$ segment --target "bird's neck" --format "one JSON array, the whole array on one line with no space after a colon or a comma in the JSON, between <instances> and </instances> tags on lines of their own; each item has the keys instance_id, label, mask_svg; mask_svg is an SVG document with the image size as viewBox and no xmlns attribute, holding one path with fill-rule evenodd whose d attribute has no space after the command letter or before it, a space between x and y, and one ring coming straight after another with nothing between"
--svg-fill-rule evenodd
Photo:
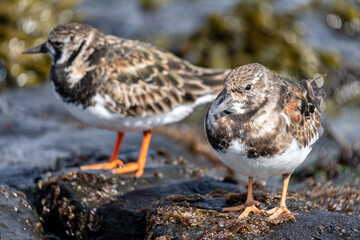
<instances>
[{"instance_id":1,"label":"bird's neck","mask_svg":"<svg viewBox=\"0 0 360 240\"><path fill-rule=\"evenodd\" d=\"M88 106L92 105L92 98L96 95L97 85L96 81L98 78L95 68L91 70L87 64L78 64L78 61L74 61L72 65L56 65L52 66L50 74L50 79L52 82L53 90L59 95L60 95L63 101L70 104L80 105L81 104L84 108Z\"/></svg>"}]
</instances>

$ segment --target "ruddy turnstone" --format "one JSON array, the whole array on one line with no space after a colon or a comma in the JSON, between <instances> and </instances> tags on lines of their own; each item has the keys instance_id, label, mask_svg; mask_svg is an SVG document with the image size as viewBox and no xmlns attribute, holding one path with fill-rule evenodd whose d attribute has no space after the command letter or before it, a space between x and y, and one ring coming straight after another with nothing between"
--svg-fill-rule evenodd
<instances>
[{"instance_id":1,"label":"ruddy turnstone","mask_svg":"<svg viewBox=\"0 0 360 240\"><path fill-rule=\"evenodd\" d=\"M53 91L56 96L75 117L89 125L118 132L118 137L109 162L84 166L81 169L113 169L112 173L123 173L135 171L137 177L142 176L153 127L180 121L190 114L196 106L213 101L222 88L222 80L229 70L221 70L207 69L195 66L186 61L181 59L170 53L143 42L124 39L104 34L88 25L71 23L64 25L60 25L53 29L49 35L47 42L23 52L27 54L36 53L48 53L52 58L52 66L50 72L50 78ZM129 131L142 131L144 135L138 162L125 164L117 158L124 133Z\"/></svg>"},{"instance_id":2,"label":"ruddy turnstone","mask_svg":"<svg viewBox=\"0 0 360 240\"><path fill-rule=\"evenodd\" d=\"M291 173L303 162L309 153L312 145L319 137L321 129L320 119L322 102L325 95L324 91L317 86L315 80L304 80L298 83L279 76L262 65L254 63L234 69L226 76L223 90L209 108L205 120L205 129L208 140L216 154L226 165L243 175L248 176L248 193L246 202L242 205L223 209L225 211L245 210L239 217L245 217L251 212L265 214L265 212L255 207L260 203L253 199L252 189L253 177L265 178L271 176L283 174L283 189L279 206L266 212L272 219L277 218L282 212L294 216L286 207L286 195Z\"/></svg>"}]
</instances>

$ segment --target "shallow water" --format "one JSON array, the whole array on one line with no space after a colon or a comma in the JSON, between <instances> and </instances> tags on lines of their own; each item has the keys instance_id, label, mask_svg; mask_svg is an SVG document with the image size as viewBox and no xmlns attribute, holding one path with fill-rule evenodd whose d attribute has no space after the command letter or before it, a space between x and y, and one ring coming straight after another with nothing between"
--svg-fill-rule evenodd
<instances>
[{"instance_id":1,"label":"shallow water","mask_svg":"<svg viewBox=\"0 0 360 240\"><path fill-rule=\"evenodd\" d=\"M177 1L166 1L167 3L163 5L156 11L143 11L140 6L140 1L128 0L124 0L120 1L112 0L99 1L95 0L85 0L78 6L78 10L86 16L84 20L95 27L101 28L105 32L126 38L134 38L153 37L164 34L169 35L181 36L189 34L199 27L206 16L210 13L215 11L224 13L230 9L238 1L234 0L221 1L215 0L201 0L193 1L189 0Z\"/></svg>"}]
</instances>

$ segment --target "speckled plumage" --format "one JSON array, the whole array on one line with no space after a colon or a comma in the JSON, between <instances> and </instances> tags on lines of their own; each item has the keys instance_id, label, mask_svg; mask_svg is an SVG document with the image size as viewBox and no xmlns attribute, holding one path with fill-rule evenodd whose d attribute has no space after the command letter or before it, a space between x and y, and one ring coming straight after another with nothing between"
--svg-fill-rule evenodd
<instances>
[{"instance_id":1,"label":"speckled plumage","mask_svg":"<svg viewBox=\"0 0 360 240\"><path fill-rule=\"evenodd\" d=\"M124 39L104 34L88 25L73 23L58 26L49 34L47 42L26 51L23 53L47 53L53 58L50 74L51 85L55 95L74 116L89 125L118 132L118 137L116 141L112 155L107 163L99 163L82 166L82 170L95 169L113 169L112 173L121 174L136 171L136 176L140 177L143 173L153 127L180 121L190 114L196 106L213 101L223 85L222 80L229 71L221 70L207 69L195 66L186 61L181 59L170 53L143 42ZM138 160L136 163L131 162L124 164L118 157L124 132L140 131L144 133L143 141Z\"/></svg>"},{"instance_id":2,"label":"speckled plumage","mask_svg":"<svg viewBox=\"0 0 360 240\"><path fill-rule=\"evenodd\" d=\"M247 199L243 205L224 208L223 211L235 211L244 210L239 216L239 218L247 217L250 212L267 215L272 219L277 218L282 214L286 214L294 219L294 215L286 208L286 195L291 173L303 162L311 150L311 146L319 137L321 130L320 118L322 101L325 95L324 91L317 86L315 80L306 80L296 83L277 75L262 65L254 63L234 69L226 76L223 90L209 108L205 120L205 129L208 140L217 155L228 167L249 178ZM283 175L283 188L279 206L267 211L261 210L256 207L260 203L254 200L252 190L254 177L264 178L276 175Z\"/></svg>"},{"instance_id":3,"label":"speckled plumage","mask_svg":"<svg viewBox=\"0 0 360 240\"><path fill-rule=\"evenodd\" d=\"M161 50L149 44L133 40L122 39L114 36L106 35L87 25L71 23L66 25L61 25L55 28L49 35L47 45L50 54L53 58L53 62L50 75L55 91L66 104L79 105L84 108L97 105L94 98L97 93L105 99L105 108L112 113L125 117L144 117L169 112L177 106L194 104L199 97L209 94L215 94L219 92L222 86L221 80L226 76L226 71L207 69L195 66L177 57L169 52Z\"/></svg>"},{"instance_id":4,"label":"speckled plumage","mask_svg":"<svg viewBox=\"0 0 360 240\"><path fill-rule=\"evenodd\" d=\"M274 73L260 64L250 64L235 69L229 73L225 80L224 89L210 107L207 113L205 124L206 135L211 145L220 158L226 158L226 154L229 148L236 143L241 145L239 149L239 158L243 157L254 163L260 159L266 159L270 161L285 153L291 148L303 153L302 160L298 159L299 165L310 151L312 144L319 138L321 126L320 122L321 104L325 92L318 88L315 81L304 80L298 83L293 82ZM261 175L265 177L290 172L281 172L280 165L274 172L270 171L266 175L266 168ZM254 170L247 174L239 167L239 171L251 177ZM245 89L247 85L251 86L249 90ZM288 167L284 167L284 171L289 171ZM221 159L226 163L227 159ZM291 155L288 160L291 161Z\"/></svg>"}]
</instances>

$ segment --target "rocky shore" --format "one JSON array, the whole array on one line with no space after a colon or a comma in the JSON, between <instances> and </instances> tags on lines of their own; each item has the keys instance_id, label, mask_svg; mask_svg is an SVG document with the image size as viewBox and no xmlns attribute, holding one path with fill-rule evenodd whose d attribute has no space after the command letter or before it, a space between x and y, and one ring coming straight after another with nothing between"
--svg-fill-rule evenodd
<instances>
[{"instance_id":1,"label":"rocky shore","mask_svg":"<svg viewBox=\"0 0 360 240\"><path fill-rule=\"evenodd\" d=\"M72 118L54 98L48 85L32 89L9 91L0 95L0 239L243 239L263 238L268 239L360 239L360 200L359 173L354 165L358 158L356 145L344 146L331 132L325 133L317 148L304 165L294 173L294 178L290 185L287 203L290 210L295 212L296 221L285 219L271 221L266 216L252 215L244 219L237 219L238 213L222 213L221 208L244 202L246 197L246 185L234 175L225 176L227 171L225 167L215 161L206 161L206 157L196 155L188 144L182 144L179 138L170 139L172 134L154 135L150 148L147 164L143 178L134 179L132 175L119 176L103 171L81 172L78 167L85 163L108 160L116 134L98 129L87 128ZM261 202L260 208L267 209L275 206L279 201L281 184L275 177L266 183L262 180L255 182L255 198ZM125 161L136 161L142 134L132 133L126 135L120 158ZM322 175L334 177L332 181L325 179L320 182ZM322 163L324 159L335 164L326 166Z\"/></svg>"}]
</instances>

